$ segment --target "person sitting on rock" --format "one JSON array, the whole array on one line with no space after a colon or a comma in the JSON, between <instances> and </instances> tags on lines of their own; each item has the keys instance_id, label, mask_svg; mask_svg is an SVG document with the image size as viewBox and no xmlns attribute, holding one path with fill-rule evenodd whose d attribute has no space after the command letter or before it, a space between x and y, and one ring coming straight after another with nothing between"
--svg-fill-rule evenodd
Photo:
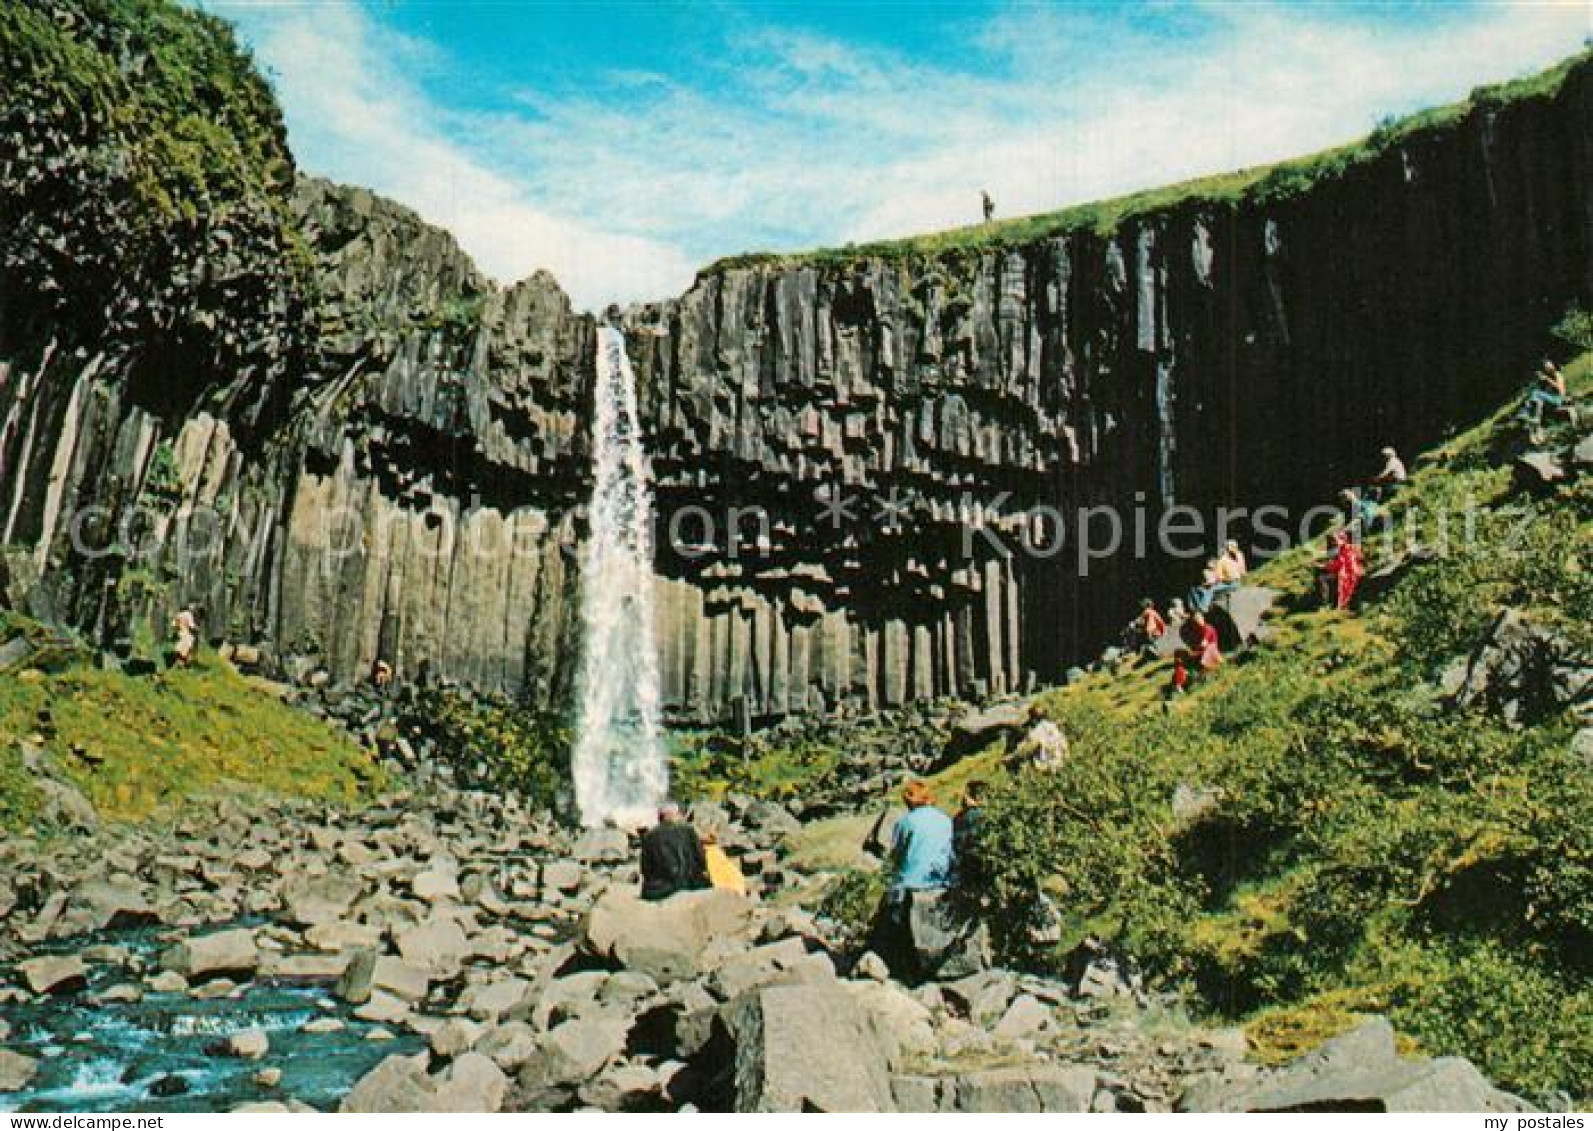
<instances>
[{"instance_id":1,"label":"person sitting on rock","mask_svg":"<svg viewBox=\"0 0 1593 1131\"><path fill-rule=\"evenodd\" d=\"M1123 638L1123 647L1125 652L1147 652L1154 648L1155 643L1167 632L1167 624L1151 599L1147 598L1141 601L1139 613L1126 629Z\"/></svg>"},{"instance_id":2,"label":"person sitting on rock","mask_svg":"<svg viewBox=\"0 0 1593 1131\"><path fill-rule=\"evenodd\" d=\"M893 830L890 858L894 869L888 897L899 900L916 891L940 890L948 887L954 864L954 832L952 819L933 803L933 796L925 782L914 780L905 787L902 796L908 812L897 821Z\"/></svg>"},{"instance_id":3,"label":"person sitting on rock","mask_svg":"<svg viewBox=\"0 0 1593 1131\"><path fill-rule=\"evenodd\" d=\"M976 846L983 815L983 802L988 784L982 780L969 781L965 788L962 808L953 820L953 830L952 853L957 882L963 884L978 883Z\"/></svg>"},{"instance_id":4,"label":"person sitting on rock","mask_svg":"<svg viewBox=\"0 0 1593 1131\"><path fill-rule=\"evenodd\" d=\"M1201 582L1190 590L1186 597L1189 608L1194 612L1203 613L1209 610L1212 601L1217 594L1219 584L1218 559L1213 558L1208 561L1203 569Z\"/></svg>"},{"instance_id":5,"label":"person sitting on rock","mask_svg":"<svg viewBox=\"0 0 1593 1131\"><path fill-rule=\"evenodd\" d=\"M874 918L868 947L881 956L897 976L916 981L919 971L911 934L914 895L944 891L950 885L955 866L953 820L935 805L927 784L914 780L903 789L902 799L908 811L897 820L892 832L889 858L891 870L889 885Z\"/></svg>"},{"instance_id":6,"label":"person sitting on rock","mask_svg":"<svg viewBox=\"0 0 1593 1131\"><path fill-rule=\"evenodd\" d=\"M642 898L646 900L663 900L681 891L702 889L710 886L707 862L703 845L695 829L682 819L682 810L676 802L667 801L658 809L658 824L643 836L641 843Z\"/></svg>"},{"instance_id":7,"label":"person sitting on rock","mask_svg":"<svg viewBox=\"0 0 1593 1131\"><path fill-rule=\"evenodd\" d=\"M1218 667L1222 661L1219 638L1216 628L1208 622L1204 613L1195 610L1180 628L1180 645L1174 656L1174 666L1170 693L1175 695L1185 693L1193 683Z\"/></svg>"},{"instance_id":8,"label":"person sitting on rock","mask_svg":"<svg viewBox=\"0 0 1593 1131\"><path fill-rule=\"evenodd\" d=\"M707 875L712 887L733 892L743 896L747 894L746 879L740 868L719 843L718 838L713 832L702 835L702 841Z\"/></svg>"}]
</instances>

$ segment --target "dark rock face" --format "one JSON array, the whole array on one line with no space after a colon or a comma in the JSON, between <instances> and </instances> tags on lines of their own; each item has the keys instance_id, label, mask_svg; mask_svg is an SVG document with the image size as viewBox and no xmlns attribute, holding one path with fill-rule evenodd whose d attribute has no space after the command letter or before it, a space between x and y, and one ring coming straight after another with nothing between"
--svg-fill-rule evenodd
<instances>
[{"instance_id":1,"label":"dark rock face","mask_svg":"<svg viewBox=\"0 0 1593 1131\"><path fill-rule=\"evenodd\" d=\"M641 384L657 480L659 603L666 704L680 717L749 719L1012 690L1057 675L1115 635L1141 593L1184 588L1199 565L1154 551L1156 522L1171 505L1309 507L1365 471L1381 444L1413 449L1501 398L1567 304L1593 295L1593 68L1583 62L1555 96L1476 108L1458 125L1419 133L1296 194L1229 205L1189 203L1003 250L709 270L682 298L622 315ZM277 119L260 127L267 160L224 213L162 232L161 272L128 272L132 236L93 261L91 233L118 231L108 160L137 141L40 111L37 67L0 95L10 148L0 177L0 536L6 591L29 590L29 608L113 642L195 604L209 637L257 647L280 667L356 680L382 658L406 681L424 670L547 704L569 694L579 658L577 608L595 327L544 273L502 290L481 276L448 236L366 191L289 178ZM1152 552L1080 557L1080 508L1118 507L1130 549L1140 507ZM91 37L95 28L69 0L50 0L60 36ZM135 72L140 40L104 32L127 74ZM1088 520L1097 552L1110 530L1104 512Z\"/></svg>"},{"instance_id":2,"label":"dark rock face","mask_svg":"<svg viewBox=\"0 0 1593 1131\"><path fill-rule=\"evenodd\" d=\"M631 350L650 387L662 511L702 504L720 521L716 551L700 559L662 555L661 572L693 582L675 606L666 684L672 702L709 705L745 693L758 713L776 714L852 697L874 706L938 694L1019 688L1031 671L1048 680L1116 634L1142 592L1183 591L1222 536L1180 541L1193 562L1154 552L1156 523L1169 506L1310 508L1369 472L1382 444L1412 450L1496 404L1545 344L1544 328L1571 302L1593 293L1593 69L1583 65L1554 99L1475 110L1455 130L1421 133L1288 199L1227 206L1188 204L1129 218L1108 236L1089 229L1002 251L790 267L755 265L709 272L682 299L634 314ZM1080 507L1119 507L1125 548L1134 544L1134 507L1143 508L1153 552L1091 559L1086 577L1078 545ZM1053 506L1068 524L1061 552L1001 554L984 537L965 537L971 516L985 515L1013 548L1026 511ZM745 529L733 561L724 537L728 514L761 503L772 513L765 549ZM834 523L823 497L839 486L858 518ZM1105 516L1090 520L1097 548L1109 533Z\"/></svg>"}]
</instances>

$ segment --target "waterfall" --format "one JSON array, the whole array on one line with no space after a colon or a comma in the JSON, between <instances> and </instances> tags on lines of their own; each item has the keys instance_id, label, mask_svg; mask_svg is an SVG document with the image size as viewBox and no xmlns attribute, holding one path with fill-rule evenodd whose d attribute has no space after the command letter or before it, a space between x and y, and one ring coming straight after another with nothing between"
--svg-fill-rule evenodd
<instances>
[{"instance_id":1,"label":"waterfall","mask_svg":"<svg viewBox=\"0 0 1593 1131\"><path fill-rule=\"evenodd\" d=\"M668 768L660 725L660 689L654 627L652 552L652 500L641 437L635 380L620 332L605 326L598 331L595 406L592 438L594 483L590 506L590 529L583 559L581 595L583 646L580 685L580 718L572 769L581 821L591 827L612 819L625 824L646 818L668 793Z\"/></svg>"}]
</instances>

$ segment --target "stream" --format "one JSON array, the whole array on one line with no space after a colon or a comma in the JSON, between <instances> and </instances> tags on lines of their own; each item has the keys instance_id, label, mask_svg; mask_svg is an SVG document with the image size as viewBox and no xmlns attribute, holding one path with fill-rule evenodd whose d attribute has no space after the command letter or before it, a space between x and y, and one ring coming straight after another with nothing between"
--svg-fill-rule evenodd
<instances>
[{"instance_id":1,"label":"stream","mask_svg":"<svg viewBox=\"0 0 1593 1131\"><path fill-rule=\"evenodd\" d=\"M189 993L157 993L146 989L142 1001L93 1003L89 1000L115 985L139 982L129 970L118 965L92 964L87 987L74 995L0 1006L0 1015L12 1028L5 1047L39 1060L37 1073L25 1090L0 1096L0 1111L43 1112L162 1112L224 1111L242 1103L295 1100L332 1110L357 1079L391 1053L415 1053L424 1047L422 1039L403 1031L391 1039L367 1039L376 1025L353 1018L349 1007L332 996L329 985L262 980L243 985L236 995L202 1001ZM121 947L152 965L163 942L152 929L109 932L41 947L39 952L69 953L91 945ZM271 1049L259 1060L236 1059L207 1051L233 1034L254 1027L267 1033ZM332 1032L302 1032L304 1024L321 1017L337 1017L346 1027ZM274 1086L262 1086L253 1079L262 1068L279 1068L283 1078Z\"/></svg>"}]
</instances>

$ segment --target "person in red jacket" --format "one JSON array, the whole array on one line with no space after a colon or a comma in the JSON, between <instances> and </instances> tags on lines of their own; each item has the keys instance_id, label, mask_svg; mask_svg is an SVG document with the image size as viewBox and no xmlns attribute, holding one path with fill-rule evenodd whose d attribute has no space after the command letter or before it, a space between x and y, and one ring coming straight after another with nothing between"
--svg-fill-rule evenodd
<instances>
[{"instance_id":1,"label":"person in red jacket","mask_svg":"<svg viewBox=\"0 0 1593 1131\"><path fill-rule=\"evenodd\" d=\"M1333 536L1332 553L1324 568L1331 579L1336 608L1342 611L1348 608L1365 573L1365 560L1361 547L1352 540L1347 531L1339 531Z\"/></svg>"},{"instance_id":2,"label":"person in red jacket","mask_svg":"<svg viewBox=\"0 0 1593 1131\"><path fill-rule=\"evenodd\" d=\"M1175 653L1171 691L1175 694L1184 692L1195 679L1202 677L1219 666L1223 662L1217 629L1208 622L1204 614L1196 611L1179 628L1180 646Z\"/></svg>"}]
</instances>

